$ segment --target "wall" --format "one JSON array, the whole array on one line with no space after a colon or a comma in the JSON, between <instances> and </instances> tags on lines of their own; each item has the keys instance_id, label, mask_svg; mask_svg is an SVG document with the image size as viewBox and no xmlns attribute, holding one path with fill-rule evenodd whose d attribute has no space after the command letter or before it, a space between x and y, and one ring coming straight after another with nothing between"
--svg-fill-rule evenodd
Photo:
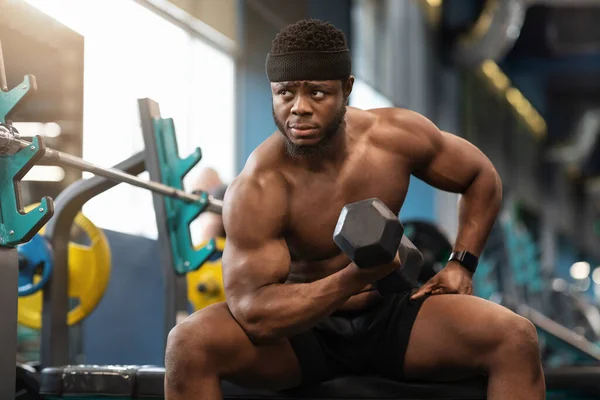
<instances>
[{"instance_id":1,"label":"wall","mask_svg":"<svg viewBox=\"0 0 600 400\"><path fill-rule=\"evenodd\" d=\"M78 156L82 155L84 55L84 39L82 35L44 13L32 5L20 0L0 0L0 14L2 18L0 25L0 36L9 90L21 83L26 74L35 75L37 88L10 117L14 123L26 122L57 123L60 127L60 135L53 137L45 137L44 142L49 147ZM55 197L70 184L81 178L81 172L72 168L57 168L64 173L64 180L59 176L52 178L53 169L38 165L33 167L39 180L29 181L33 174L25 177L22 187L23 201L27 204L38 202L44 196ZM45 130L35 126L18 126L22 136L44 135ZM41 181L46 179L57 179L57 181Z\"/></svg>"},{"instance_id":2,"label":"wall","mask_svg":"<svg viewBox=\"0 0 600 400\"><path fill-rule=\"evenodd\" d=\"M231 39L235 40L236 36L236 22L237 4L236 0L169 0L169 2L179 7L194 17L208 25Z\"/></svg>"},{"instance_id":3,"label":"wall","mask_svg":"<svg viewBox=\"0 0 600 400\"><path fill-rule=\"evenodd\" d=\"M109 242L112 260L111 276L105 294L96 308L82 323L83 337L83 351L84 359L80 362L89 364L128 365L164 365L164 318L165 294L163 282L163 274L159 261L159 249L154 240L112 231L104 231Z\"/></svg>"},{"instance_id":4,"label":"wall","mask_svg":"<svg viewBox=\"0 0 600 400\"><path fill-rule=\"evenodd\" d=\"M454 72L443 69L436 57L434 33L429 27L422 9L417 2L392 0L353 0L352 21L355 34L352 51L355 61L355 75L391 100L395 106L407 108L425 115L445 131L460 135L458 99L459 93L458 78ZM454 237L457 227L457 195L437 190L415 177L411 177L409 191L401 212L401 219L422 219L439 223L447 233Z\"/></svg>"}]
</instances>

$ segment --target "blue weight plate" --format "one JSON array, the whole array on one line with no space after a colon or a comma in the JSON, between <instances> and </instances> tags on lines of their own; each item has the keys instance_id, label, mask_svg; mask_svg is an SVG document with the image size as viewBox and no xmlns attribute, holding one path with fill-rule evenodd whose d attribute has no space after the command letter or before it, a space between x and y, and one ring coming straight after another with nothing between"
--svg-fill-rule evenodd
<instances>
[{"instance_id":1,"label":"blue weight plate","mask_svg":"<svg viewBox=\"0 0 600 400\"><path fill-rule=\"evenodd\" d=\"M17 247L19 258L19 283L18 296L25 296L30 295L42 289L50 277L53 269L53 255L50 243L42 235L37 234L28 242ZM41 279L35 281L35 276L41 274Z\"/></svg>"}]
</instances>

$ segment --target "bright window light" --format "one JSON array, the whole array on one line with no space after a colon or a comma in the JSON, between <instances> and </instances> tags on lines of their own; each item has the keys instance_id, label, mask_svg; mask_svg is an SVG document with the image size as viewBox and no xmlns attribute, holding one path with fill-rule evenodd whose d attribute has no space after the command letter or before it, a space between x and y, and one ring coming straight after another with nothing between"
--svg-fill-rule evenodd
<instances>
[{"instance_id":1,"label":"bright window light","mask_svg":"<svg viewBox=\"0 0 600 400\"><path fill-rule=\"evenodd\" d=\"M137 102L138 98L149 98L159 103L162 116L174 119L181 158L188 157L197 146L202 149L203 159L184 181L186 185L193 181L199 167L210 167L218 171L224 181L230 181L234 176L234 118L234 63L231 57L217 50L132 0L26 0L28 2L85 37L83 159L102 166L112 166L144 149ZM101 228L156 238L156 229L151 192L123 184L87 202L83 212Z\"/></svg>"},{"instance_id":2,"label":"bright window light","mask_svg":"<svg viewBox=\"0 0 600 400\"><path fill-rule=\"evenodd\" d=\"M22 180L24 181L53 182L59 182L63 180L65 176L65 172L64 169L58 166L41 166L35 165L30 169Z\"/></svg>"},{"instance_id":3,"label":"bright window light","mask_svg":"<svg viewBox=\"0 0 600 400\"><path fill-rule=\"evenodd\" d=\"M11 125L13 125L19 133L20 136L24 136L31 137L38 135L52 138L57 137L61 134L61 129L60 125L54 122L47 123L37 122L15 122Z\"/></svg>"},{"instance_id":4,"label":"bright window light","mask_svg":"<svg viewBox=\"0 0 600 400\"><path fill-rule=\"evenodd\" d=\"M355 79L349 103L351 106L366 110L368 109L394 107L392 101L381 94L365 82L359 79Z\"/></svg>"}]
</instances>

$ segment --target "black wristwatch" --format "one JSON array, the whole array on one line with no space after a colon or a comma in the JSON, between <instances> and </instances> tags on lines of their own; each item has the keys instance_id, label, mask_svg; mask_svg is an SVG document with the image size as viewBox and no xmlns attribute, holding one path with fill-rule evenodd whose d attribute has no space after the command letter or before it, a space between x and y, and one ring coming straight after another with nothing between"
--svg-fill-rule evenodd
<instances>
[{"instance_id":1,"label":"black wristwatch","mask_svg":"<svg viewBox=\"0 0 600 400\"><path fill-rule=\"evenodd\" d=\"M458 261L461 265L474 274L477 268L478 262L478 257L469 252L465 250L465 251L452 252L448 261Z\"/></svg>"}]
</instances>

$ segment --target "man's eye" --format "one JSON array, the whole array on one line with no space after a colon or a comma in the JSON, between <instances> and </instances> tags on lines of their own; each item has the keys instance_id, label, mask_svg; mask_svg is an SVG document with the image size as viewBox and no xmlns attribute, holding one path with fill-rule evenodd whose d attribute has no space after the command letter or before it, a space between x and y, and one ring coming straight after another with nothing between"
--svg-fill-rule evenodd
<instances>
[{"instance_id":1,"label":"man's eye","mask_svg":"<svg viewBox=\"0 0 600 400\"><path fill-rule=\"evenodd\" d=\"M288 96L292 93L287 90L283 89L279 91L279 94L283 96Z\"/></svg>"},{"instance_id":2,"label":"man's eye","mask_svg":"<svg viewBox=\"0 0 600 400\"><path fill-rule=\"evenodd\" d=\"M316 90L312 92L312 96L316 98L323 98L325 95L326 94L322 91L318 91Z\"/></svg>"}]
</instances>

